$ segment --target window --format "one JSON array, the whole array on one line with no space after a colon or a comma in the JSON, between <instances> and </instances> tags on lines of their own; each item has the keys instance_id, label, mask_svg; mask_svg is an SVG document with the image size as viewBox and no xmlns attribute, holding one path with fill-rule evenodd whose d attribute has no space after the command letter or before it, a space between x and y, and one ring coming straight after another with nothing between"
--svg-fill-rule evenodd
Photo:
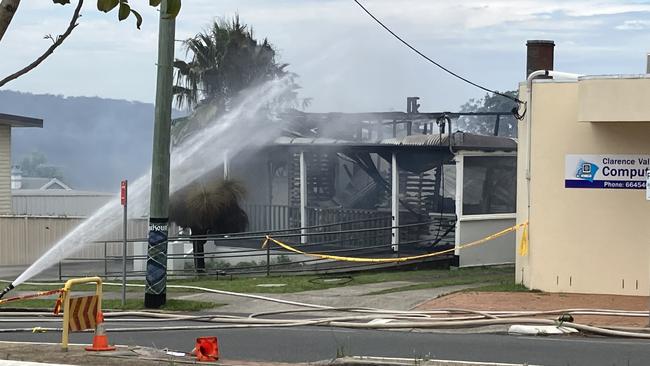
<instances>
[{"instance_id":1,"label":"window","mask_svg":"<svg viewBox=\"0 0 650 366\"><path fill-rule=\"evenodd\" d=\"M463 185L463 215L516 213L516 156L477 156L464 158Z\"/></svg>"}]
</instances>

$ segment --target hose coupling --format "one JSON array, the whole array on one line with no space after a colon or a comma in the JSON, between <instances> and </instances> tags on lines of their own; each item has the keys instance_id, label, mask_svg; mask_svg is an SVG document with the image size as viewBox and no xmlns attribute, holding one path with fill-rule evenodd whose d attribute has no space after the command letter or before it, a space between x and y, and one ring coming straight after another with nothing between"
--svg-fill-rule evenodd
<instances>
[{"instance_id":1,"label":"hose coupling","mask_svg":"<svg viewBox=\"0 0 650 366\"><path fill-rule=\"evenodd\" d=\"M13 284L9 284L0 294L0 299L6 294L13 289L14 289L14 285Z\"/></svg>"}]
</instances>

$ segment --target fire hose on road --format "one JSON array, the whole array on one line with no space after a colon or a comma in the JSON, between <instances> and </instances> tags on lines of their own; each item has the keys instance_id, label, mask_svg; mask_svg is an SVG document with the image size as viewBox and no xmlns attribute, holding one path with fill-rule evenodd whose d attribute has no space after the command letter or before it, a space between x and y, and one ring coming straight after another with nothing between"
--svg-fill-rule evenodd
<instances>
[{"instance_id":1,"label":"fire hose on road","mask_svg":"<svg viewBox=\"0 0 650 366\"><path fill-rule=\"evenodd\" d=\"M571 328L588 333L606 336L650 339L650 328L622 327L598 327L566 321L551 319L534 318L534 316L573 315L611 316L618 317L648 317L648 312L605 309L561 309L549 311L479 311L464 309L440 309L428 311L400 311L384 309L350 307L340 308L279 299L258 295L239 293L194 286L169 285L170 288L196 291L249 298L306 308L304 309L277 311L253 314L246 316L220 315L189 315L139 311L109 312L104 315L109 323L121 322L160 322L187 321L209 323L204 325L191 325L140 327L120 327L106 329L110 332L136 332L251 328L317 326L364 329L449 329L470 328L497 325L510 325L517 324L558 326ZM0 323L32 321L34 316L39 316L38 322L60 321L52 313L15 312L3 314ZM297 319L292 313L327 312L355 313L355 315L339 316L331 316ZM17 332L61 332L62 328L45 327L0 329L0 333ZM275 316L290 315L279 320L264 318L271 315ZM109 286L121 286L121 283L103 283ZM128 284L129 287L143 287L144 285ZM33 285L45 285L45 283L29 283ZM52 295L59 290L51 290Z\"/></svg>"}]
</instances>

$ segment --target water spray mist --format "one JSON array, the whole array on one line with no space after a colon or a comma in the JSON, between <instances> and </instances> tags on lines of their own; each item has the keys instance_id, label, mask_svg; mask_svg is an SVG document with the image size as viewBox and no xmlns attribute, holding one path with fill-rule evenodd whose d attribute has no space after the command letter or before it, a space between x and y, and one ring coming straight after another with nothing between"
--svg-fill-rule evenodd
<instances>
[{"instance_id":1,"label":"water spray mist","mask_svg":"<svg viewBox=\"0 0 650 366\"><path fill-rule=\"evenodd\" d=\"M277 120L275 114L285 106L278 99L292 88L290 78L281 78L264 83L241 93L240 101L234 102L230 110L216 119L205 121L207 126L200 132L190 136L174 148L170 163L171 175L170 192L175 192L221 165L221 159L214 159L215 156L223 156L224 151L228 149L228 155L232 158L245 149L260 149L280 134L280 125L267 122ZM109 233L121 223L122 209L117 199L113 199L95 212L81 224L68 233L13 281L2 293L2 295L60 261L88 243L98 240ZM134 181L129 188L129 217L137 217L148 215L150 183L150 173Z\"/></svg>"}]
</instances>

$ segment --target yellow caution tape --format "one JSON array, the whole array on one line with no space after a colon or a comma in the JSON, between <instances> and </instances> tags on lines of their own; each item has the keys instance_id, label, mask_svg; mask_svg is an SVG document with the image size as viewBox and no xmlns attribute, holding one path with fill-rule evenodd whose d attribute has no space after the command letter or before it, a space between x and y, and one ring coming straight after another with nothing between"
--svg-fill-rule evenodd
<instances>
[{"instance_id":1,"label":"yellow caution tape","mask_svg":"<svg viewBox=\"0 0 650 366\"><path fill-rule=\"evenodd\" d=\"M529 245L528 234L528 225L526 225L523 230L522 237L520 243L519 252L520 256L527 256L528 254Z\"/></svg>"},{"instance_id":2,"label":"yellow caution tape","mask_svg":"<svg viewBox=\"0 0 650 366\"><path fill-rule=\"evenodd\" d=\"M505 229L481 239L442 251L406 257L394 258L369 258L351 257L314 253L310 253L302 251L267 235L263 243L263 249L270 241L287 250L295 253L318 258L342 261L357 262L384 263L396 263L433 257L453 252L457 249L464 249L482 244L515 231L521 228L526 228L529 223L525 222Z\"/></svg>"},{"instance_id":3,"label":"yellow caution tape","mask_svg":"<svg viewBox=\"0 0 650 366\"><path fill-rule=\"evenodd\" d=\"M23 300L30 299L38 297L50 296L51 295L58 294L64 291L63 289L54 289L56 290L52 290L40 292L32 294L14 297L4 299L0 300L0 305L11 302Z\"/></svg>"}]
</instances>

